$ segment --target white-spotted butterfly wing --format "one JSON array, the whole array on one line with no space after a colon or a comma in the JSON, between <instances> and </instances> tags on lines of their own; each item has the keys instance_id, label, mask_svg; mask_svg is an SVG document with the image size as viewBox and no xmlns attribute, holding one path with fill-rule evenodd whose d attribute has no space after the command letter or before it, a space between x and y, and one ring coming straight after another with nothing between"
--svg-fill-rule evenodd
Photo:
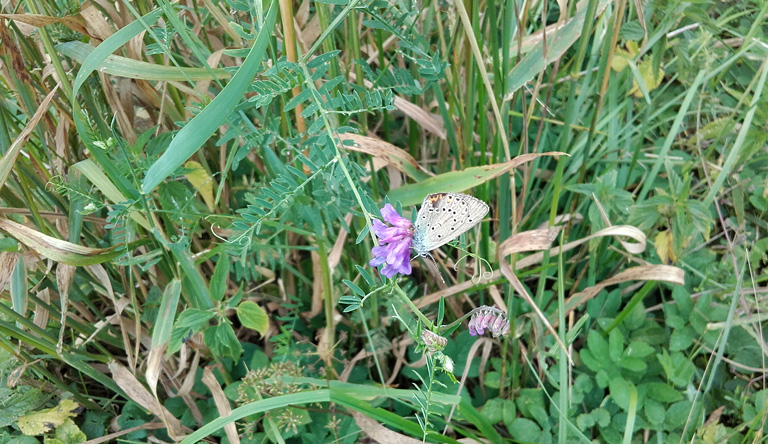
<instances>
[{"instance_id":1,"label":"white-spotted butterfly wing","mask_svg":"<svg viewBox=\"0 0 768 444\"><path fill-rule=\"evenodd\" d=\"M470 229L482 220L489 211L488 205L483 201L472 196L459 193L435 193L426 196L418 213L412 243L412 248L417 255L425 255L429 252L451 241Z\"/></svg>"}]
</instances>

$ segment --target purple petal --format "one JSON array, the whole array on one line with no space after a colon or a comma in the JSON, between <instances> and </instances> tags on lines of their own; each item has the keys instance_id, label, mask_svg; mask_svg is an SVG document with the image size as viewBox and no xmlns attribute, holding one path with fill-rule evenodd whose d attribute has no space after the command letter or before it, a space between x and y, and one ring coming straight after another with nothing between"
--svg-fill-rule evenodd
<instances>
[{"instance_id":1,"label":"purple petal","mask_svg":"<svg viewBox=\"0 0 768 444\"><path fill-rule=\"evenodd\" d=\"M490 328L494 333L494 334L498 334L505 321L503 317L499 316L497 316L494 322L489 326Z\"/></svg>"},{"instance_id":2,"label":"purple petal","mask_svg":"<svg viewBox=\"0 0 768 444\"><path fill-rule=\"evenodd\" d=\"M401 228L395 227L388 227L379 234L381 242L391 243L392 242L396 242L401 240L407 236L407 231Z\"/></svg>"},{"instance_id":3,"label":"purple petal","mask_svg":"<svg viewBox=\"0 0 768 444\"><path fill-rule=\"evenodd\" d=\"M483 329L488 328L489 324L495 319L495 315L490 313L489 313L484 316L484 317L482 321L482 327Z\"/></svg>"},{"instance_id":4,"label":"purple petal","mask_svg":"<svg viewBox=\"0 0 768 444\"><path fill-rule=\"evenodd\" d=\"M410 261L406 261L402 263L401 264L397 271L401 274L406 275L410 275L412 271L412 269Z\"/></svg>"},{"instance_id":5,"label":"purple petal","mask_svg":"<svg viewBox=\"0 0 768 444\"><path fill-rule=\"evenodd\" d=\"M389 222L394 226L405 229L410 230L412 230L413 226L410 220L403 217L398 216L398 217L390 220Z\"/></svg>"},{"instance_id":6,"label":"purple petal","mask_svg":"<svg viewBox=\"0 0 768 444\"><path fill-rule=\"evenodd\" d=\"M405 261L409 261L411 241L401 241L396 244L395 243L393 247L389 252L387 256L387 263L392 264ZM391 246L394 244L389 244Z\"/></svg>"},{"instance_id":7,"label":"purple petal","mask_svg":"<svg viewBox=\"0 0 768 444\"><path fill-rule=\"evenodd\" d=\"M397 271L393 266L389 264L385 264L383 268L382 266L381 273L388 278L390 278L395 275Z\"/></svg>"},{"instance_id":8,"label":"purple petal","mask_svg":"<svg viewBox=\"0 0 768 444\"><path fill-rule=\"evenodd\" d=\"M372 248L372 252L375 256L380 257L386 257L388 253L389 247L388 245L379 245L381 246L374 247Z\"/></svg>"},{"instance_id":9,"label":"purple petal","mask_svg":"<svg viewBox=\"0 0 768 444\"><path fill-rule=\"evenodd\" d=\"M379 237L382 237L382 233L389 227L377 219L373 219L371 228L375 235Z\"/></svg>"},{"instance_id":10,"label":"purple petal","mask_svg":"<svg viewBox=\"0 0 768 444\"><path fill-rule=\"evenodd\" d=\"M389 202L381 209L381 214L384 220L392 224L391 220L396 218L400 218L400 216L395 209Z\"/></svg>"},{"instance_id":11,"label":"purple petal","mask_svg":"<svg viewBox=\"0 0 768 444\"><path fill-rule=\"evenodd\" d=\"M372 267L377 267L383 263L385 262L385 258L380 256L377 256L375 257L369 261L369 265Z\"/></svg>"},{"instance_id":12,"label":"purple petal","mask_svg":"<svg viewBox=\"0 0 768 444\"><path fill-rule=\"evenodd\" d=\"M381 210L381 214L384 220L394 226L403 228L407 228L411 227L411 222L407 219L402 217L394 208L391 204L386 204Z\"/></svg>"}]
</instances>

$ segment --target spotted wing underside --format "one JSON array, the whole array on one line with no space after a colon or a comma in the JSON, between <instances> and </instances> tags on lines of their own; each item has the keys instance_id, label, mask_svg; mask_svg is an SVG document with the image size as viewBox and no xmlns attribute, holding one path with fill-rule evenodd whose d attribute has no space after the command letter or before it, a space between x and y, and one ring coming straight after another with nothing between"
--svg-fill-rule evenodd
<instances>
[{"instance_id":1,"label":"spotted wing underside","mask_svg":"<svg viewBox=\"0 0 768 444\"><path fill-rule=\"evenodd\" d=\"M489 207L483 201L472 196L459 193L435 193L427 196L424 200L417 216L415 227L415 235L413 241L413 248L417 254L424 254L451 241L470 229L482 220L489 211Z\"/></svg>"}]
</instances>

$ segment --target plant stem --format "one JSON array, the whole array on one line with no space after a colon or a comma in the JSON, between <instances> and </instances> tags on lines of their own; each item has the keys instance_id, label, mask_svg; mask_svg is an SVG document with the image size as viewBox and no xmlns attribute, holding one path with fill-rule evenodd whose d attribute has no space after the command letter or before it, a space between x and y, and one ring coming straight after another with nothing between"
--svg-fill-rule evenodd
<instances>
[{"instance_id":1,"label":"plant stem","mask_svg":"<svg viewBox=\"0 0 768 444\"><path fill-rule=\"evenodd\" d=\"M408 297L406 294L399 286L395 285L394 288L396 293L405 304L409 306L412 311L421 321L425 326L427 326L430 330L434 328L434 324L422 313Z\"/></svg>"},{"instance_id":2,"label":"plant stem","mask_svg":"<svg viewBox=\"0 0 768 444\"><path fill-rule=\"evenodd\" d=\"M328 262L328 257L325 245L325 239L320 232L317 239L317 252L319 256L319 261L321 269L321 273L323 292L324 307L326 320L326 338L328 346L331 350L335 341L334 308L334 304L330 270ZM332 369L332 360L330 356L325 357L326 365L329 369Z\"/></svg>"}]
</instances>

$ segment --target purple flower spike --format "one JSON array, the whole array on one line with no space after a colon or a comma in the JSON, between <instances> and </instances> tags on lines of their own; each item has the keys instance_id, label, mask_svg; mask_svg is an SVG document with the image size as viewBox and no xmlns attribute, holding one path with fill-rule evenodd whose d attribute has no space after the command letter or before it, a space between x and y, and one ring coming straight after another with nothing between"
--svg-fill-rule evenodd
<instances>
[{"instance_id":1,"label":"purple flower spike","mask_svg":"<svg viewBox=\"0 0 768 444\"><path fill-rule=\"evenodd\" d=\"M469 333L473 336L479 336L484 334L485 330L490 331L493 337L506 336L510 331L510 325L509 320L503 311L495 307L486 306L482 306L474 310L469 322Z\"/></svg>"},{"instance_id":2,"label":"purple flower spike","mask_svg":"<svg viewBox=\"0 0 768 444\"><path fill-rule=\"evenodd\" d=\"M414 230L413 226L409 220L400 216L391 204L386 204L381 210L381 214L384 220L389 226L376 219L372 224L372 230L379 239L380 245L373 248L372 251L374 258L370 260L369 265L375 267L384 264L380 272L389 279L398 273L406 275L411 273L410 255L412 239Z\"/></svg>"}]
</instances>

